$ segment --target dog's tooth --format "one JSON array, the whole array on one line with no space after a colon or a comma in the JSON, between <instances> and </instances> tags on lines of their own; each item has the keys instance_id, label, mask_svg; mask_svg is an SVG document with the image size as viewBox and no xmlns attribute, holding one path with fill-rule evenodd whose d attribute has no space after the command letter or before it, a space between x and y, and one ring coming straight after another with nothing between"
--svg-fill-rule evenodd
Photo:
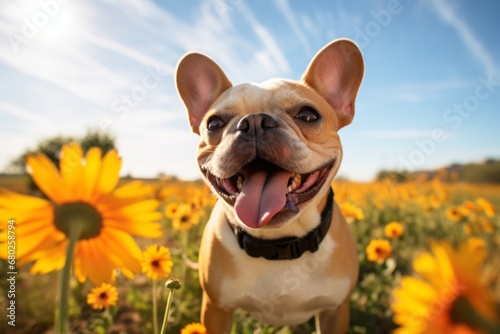
<instances>
[{"instance_id":1,"label":"dog's tooth","mask_svg":"<svg viewBox=\"0 0 500 334\"><path fill-rule=\"evenodd\" d=\"M243 179L241 175L239 177L238 175L237 183L237 187L238 191L241 191L243 186Z\"/></svg>"},{"instance_id":2,"label":"dog's tooth","mask_svg":"<svg viewBox=\"0 0 500 334\"><path fill-rule=\"evenodd\" d=\"M295 174L292 181L291 186L291 190L289 191L293 191L299 187L301 181L301 177L300 174Z\"/></svg>"},{"instance_id":3,"label":"dog's tooth","mask_svg":"<svg viewBox=\"0 0 500 334\"><path fill-rule=\"evenodd\" d=\"M289 186L288 186L287 190L289 191L287 192L292 192L293 190L293 183Z\"/></svg>"}]
</instances>

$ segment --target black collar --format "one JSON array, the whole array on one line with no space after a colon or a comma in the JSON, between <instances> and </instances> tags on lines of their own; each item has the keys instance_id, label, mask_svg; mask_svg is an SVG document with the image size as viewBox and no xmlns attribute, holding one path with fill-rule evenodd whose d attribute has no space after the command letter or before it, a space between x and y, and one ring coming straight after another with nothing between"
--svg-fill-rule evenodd
<instances>
[{"instance_id":1,"label":"black collar","mask_svg":"<svg viewBox=\"0 0 500 334\"><path fill-rule=\"evenodd\" d=\"M306 235L302 237L286 237L278 239L260 239L252 236L246 232L240 227L236 227L227 220L230 227L234 233L241 248L245 250L248 255L252 257L263 257L269 260L284 260L297 259L306 251L315 252L319 249L319 245L326 235L330 227L333 209L333 200L334 194L332 188L330 190L325 207L321 214L321 220L320 224Z\"/></svg>"}]
</instances>

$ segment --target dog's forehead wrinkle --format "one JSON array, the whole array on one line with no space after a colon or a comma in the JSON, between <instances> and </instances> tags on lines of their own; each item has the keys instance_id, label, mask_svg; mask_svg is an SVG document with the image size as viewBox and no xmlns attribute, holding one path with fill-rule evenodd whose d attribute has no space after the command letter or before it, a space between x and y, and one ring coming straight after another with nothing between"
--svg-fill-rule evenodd
<instances>
[{"instance_id":1,"label":"dog's forehead wrinkle","mask_svg":"<svg viewBox=\"0 0 500 334\"><path fill-rule=\"evenodd\" d=\"M239 103L244 102L244 106L250 109L249 112L273 112L286 111L307 105L314 106L314 103L300 91L304 88L296 82L283 80L284 79L272 79L259 84L253 83L243 84L236 87L232 94L236 94L241 93Z\"/></svg>"},{"instance_id":2,"label":"dog's forehead wrinkle","mask_svg":"<svg viewBox=\"0 0 500 334\"><path fill-rule=\"evenodd\" d=\"M258 83L245 83L234 86L225 93L223 99L218 101L217 108L220 110L232 110L245 108L246 113L255 113L266 112L270 113L290 110L291 109L296 109L298 106L309 105L315 106L313 102L301 92L302 86L297 82L280 79L273 79Z\"/></svg>"}]
</instances>

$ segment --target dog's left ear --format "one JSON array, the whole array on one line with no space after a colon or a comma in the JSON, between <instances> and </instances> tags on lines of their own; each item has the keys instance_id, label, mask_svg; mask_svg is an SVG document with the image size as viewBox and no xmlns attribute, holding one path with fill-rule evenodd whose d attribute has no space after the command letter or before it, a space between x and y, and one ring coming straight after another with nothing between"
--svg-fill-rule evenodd
<instances>
[{"instance_id":1,"label":"dog's left ear","mask_svg":"<svg viewBox=\"0 0 500 334\"><path fill-rule=\"evenodd\" d=\"M318 52L309 65L302 78L305 83L315 90L326 99L338 115L339 123L339 129L344 126L350 124L354 116L356 96L363 77L364 67L362 56L360 51L354 42L347 39L341 39L331 42Z\"/></svg>"},{"instance_id":2,"label":"dog's left ear","mask_svg":"<svg viewBox=\"0 0 500 334\"><path fill-rule=\"evenodd\" d=\"M191 53L186 55L182 58L177 66L176 73L176 84L178 92L186 107L189 115L189 122L193 132L200 134L199 127L204 116L211 106L220 95L232 85L220 67L211 59L199 53Z\"/></svg>"}]
</instances>

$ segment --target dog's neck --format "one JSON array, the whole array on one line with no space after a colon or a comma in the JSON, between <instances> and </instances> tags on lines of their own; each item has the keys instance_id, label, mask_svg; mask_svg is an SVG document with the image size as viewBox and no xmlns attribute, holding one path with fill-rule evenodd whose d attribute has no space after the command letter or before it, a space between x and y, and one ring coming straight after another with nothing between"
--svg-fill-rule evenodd
<instances>
[{"instance_id":1,"label":"dog's neck","mask_svg":"<svg viewBox=\"0 0 500 334\"><path fill-rule=\"evenodd\" d=\"M332 189L330 188L324 207L321 213L319 222L316 227L310 230L304 235L299 237L295 236L289 236L277 239L268 239L256 238L245 231L238 225L232 224L226 215L227 221L237 240L241 248L245 250L248 255L252 257L262 257L268 260L292 260L300 257L305 251L316 252L319 248L320 244L326 235L330 227L334 204L334 194Z\"/></svg>"},{"instance_id":2,"label":"dog's neck","mask_svg":"<svg viewBox=\"0 0 500 334\"><path fill-rule=\"evenodd\" d=\"M323 190L323 194L319 194L316 198L312 199L307 207L303 208L300 214L296 219L279 228L270 228L250 229L242 225L242 227L247 233L253 237L261 239L276 239L293 236L296 237L302 237L318 226L320 223L321 217L321 213L324 209L327 203L327 195L330 190L327 188ZM226 217L233 226L238 226L237 219L234 214L233 207L223 201L220 201L222 205L226 206Z\"/></svg>"}]
</instances>

